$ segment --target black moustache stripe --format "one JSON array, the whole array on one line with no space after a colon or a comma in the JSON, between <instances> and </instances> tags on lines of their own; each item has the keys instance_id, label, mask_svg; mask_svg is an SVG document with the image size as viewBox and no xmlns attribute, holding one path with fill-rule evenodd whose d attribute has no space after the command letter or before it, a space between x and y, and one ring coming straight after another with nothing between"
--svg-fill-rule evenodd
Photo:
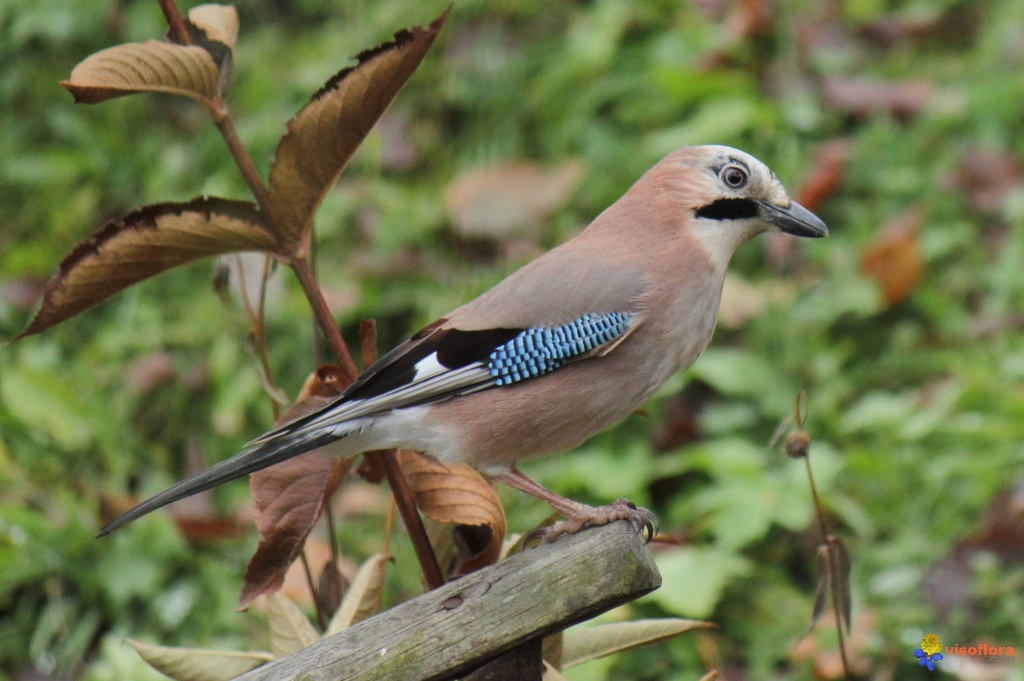
<instances>
[{"instance_id":1,"label":"black moustache stripe","mask_svg":"<svg viewBox=\"0 0 1024 681\"><path fill-rule=\"evenodd\" d=\"M758 216L758 207L756 202L750 199L732 198L722 198L699 208L696 212L696 217L715 220L732 220L752 218Z\"/></svg>"}]
</instances>

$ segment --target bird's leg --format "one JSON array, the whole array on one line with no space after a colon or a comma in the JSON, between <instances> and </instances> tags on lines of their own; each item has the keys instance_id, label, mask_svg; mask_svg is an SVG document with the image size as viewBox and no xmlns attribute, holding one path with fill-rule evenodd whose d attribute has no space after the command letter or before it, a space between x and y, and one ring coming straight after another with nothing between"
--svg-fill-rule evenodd
<instances>
[{"instance_id":1,"label":"bird's leg","mask_svg":"<svg viewBox=\"0 0 1024 681\"><path fill-rule=\"evenodd\" d=\"M553 541L563 535L574 533L589 525L601 525L623 519L630 521L638 530L646 533L648 539L653 538L657 531L657 521L653 513L644 508L639 508L626 499L620 499L608 505L595 507L571 500L552 492L517 469L513 467L507 471L494 476L495 479L513 488L542 500L546 502L565 517L566 521L557 524L548 529L545 535L545 541Z\"/></svg>"}]
</instances>

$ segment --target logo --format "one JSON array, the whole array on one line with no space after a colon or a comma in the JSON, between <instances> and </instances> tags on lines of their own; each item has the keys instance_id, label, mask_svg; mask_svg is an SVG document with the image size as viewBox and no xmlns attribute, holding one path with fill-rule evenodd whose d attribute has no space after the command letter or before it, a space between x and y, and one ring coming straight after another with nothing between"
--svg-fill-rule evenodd
<instances>
[{"instance_id":1,"label":"logo","mask_svg":"<svg viewBox=\"0 0 1024 681\"><path fill-rule=\"evenodd\" d=\"M984 643L968 646L964 646L956 644L943 646L937 634L926 634L923 639L919 648L914 649L914 655L920 666L925 667L930 671L934 671L937 663L944 659L943 651L949 656L961 656L979 658L989 662L1015 662L1015 649L1011 646L996 646Z\"/></svg>"},{"instance_id":2,"label":"logo","mask_svg":"<svg viewBox=\"0 0 1024 681\"><path fill-rule=\"evenodd\" d=\"M921 647L914 650L914 654L917 659L920 666L925 667L930 671L935 671L936 663L944 659L941 653L942 647L939 637L934 634L927 634L923 639L921 643Z\"/></svg>"}]
</instances>

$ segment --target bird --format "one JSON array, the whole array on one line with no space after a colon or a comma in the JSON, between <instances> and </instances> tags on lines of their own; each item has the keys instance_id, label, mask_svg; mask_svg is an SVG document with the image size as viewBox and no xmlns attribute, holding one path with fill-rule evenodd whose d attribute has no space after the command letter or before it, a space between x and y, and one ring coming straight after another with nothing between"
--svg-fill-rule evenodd
<instances>
[{"instance_id":1,"label":"bird","mask_svg":"<svg viewBox=\"0 0 1024 681\"><path fill-rule=\"evenodd\" d=\"M781 232L810 239L829 236L826 223L791 198L778 178L765 164L745 152L725 146L686 146L669 153L576 236L529 262L484 293L432 323L375 362L336 399L251 441L241 452L157 494L103 526L101 537L163 506L317 448L341 456L399 447L419 451L445 465L468 463L485 476L545 501L566 519L552 530L551 537L622 519L653 532L653 514L623 499L601 506L586 505L554 493L520 472L518 462L569 450L625 418L651 397L673 374L692 365L707 346L715 329L727 266L738 246L763 232Z\"/></svg>"}]
</instances>

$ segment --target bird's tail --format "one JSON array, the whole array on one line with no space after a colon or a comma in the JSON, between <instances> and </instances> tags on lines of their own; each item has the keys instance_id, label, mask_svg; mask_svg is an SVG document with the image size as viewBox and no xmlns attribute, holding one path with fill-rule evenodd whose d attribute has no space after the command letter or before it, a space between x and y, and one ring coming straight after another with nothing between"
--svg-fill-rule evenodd
<instances>
[{"instance_id":1,"label":"bird's tail","mask_svg":"<svg viewBox=\"0 0 1024 681\"><path fill-rule=\"evenodd\" d=\"M331 432L313 432L298 430L291 432L282 432L275 437L265 440L257 440L241 453L214 465L194 476L178 483L141 503L105 525L97 536L102 537L153 511L171 503L243 476L260 470L313 449L326 445L343 437Z\"/></svg>"}]
</instances>

